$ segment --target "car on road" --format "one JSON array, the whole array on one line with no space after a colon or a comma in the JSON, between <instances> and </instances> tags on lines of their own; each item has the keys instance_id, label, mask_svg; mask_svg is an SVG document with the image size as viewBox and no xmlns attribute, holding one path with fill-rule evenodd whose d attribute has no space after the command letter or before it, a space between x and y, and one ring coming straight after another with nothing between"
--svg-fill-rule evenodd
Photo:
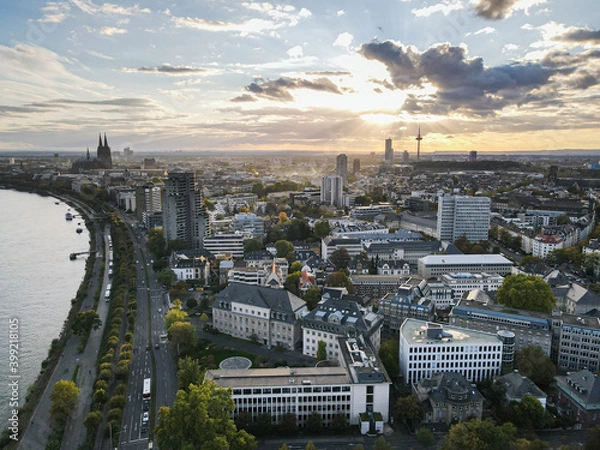
<instances>
[{"instance_id":1,"label":"car on road","mask_svg":"<svg viewBox=\"0 0 600 450\"><path fill-rule=\"evenodd\" d=\"M160 348L160 344L161 343L157 342L155 344L155 349L159 349Z\"/></svg>"},{"instance_id":2,"label":"car on road","mask_svg":"<svg viewBox=\"0 0 600 450\"><path fill-rule=\"evenodd\" d=\"M143 413L142 422L148 422L149 420L149 412L145 412Z\"/></svg>"},{"instance_id":3,"label":"car on road","mask_svg":"<svg viewBox=\"0 0 600 450\"><path fill-rule=\"evenodd\" d=\"M143 404L143 409L144 411L148 411L150 406L149 407L149 403L148 401L144 401Z\"/></svg>"},{"instance_id":4,"label":"car on road","mask_svg":"<svg viewBox=\"0 0 600 450\"><path fill-rule=\"evenodd\" d=\"M160 306L158 309L158 313L162 313L162 309Z\"/></svg>"},{"instance_id":5,"label":"car on road","mask_svg":"<svg viewBox=\"0 0 600 450\"><path fill-rule=\"evenodd\" d=\"M146 433L148 429L148 427L147 423L143 423L141 427L141 431L142 433Z\"/></svg>"}]
</instances>

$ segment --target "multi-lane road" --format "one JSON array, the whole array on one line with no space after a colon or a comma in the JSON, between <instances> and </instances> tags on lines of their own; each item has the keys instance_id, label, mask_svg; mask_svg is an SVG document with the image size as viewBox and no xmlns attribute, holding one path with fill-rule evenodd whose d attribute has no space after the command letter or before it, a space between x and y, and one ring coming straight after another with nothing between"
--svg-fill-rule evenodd
<instances>
[{"instance_id":1,"label":"multi-lane road","mask_svg":"<svg viewBox=\"0 0 600 450\"><path fill-rule=\"evenodd\" d=\"M172 406L177 390L176 369L171 347L160 337L166 335L163 317L169 306L167 294L157 282L155 274L152 269L152 259L146 248L143 235L136 229L132 220L126 219L131 226L137 273L137 314L132 345L133 349L128 385L127 404L124 411L122 426L119 432L119 449L138 450L151 448L152 431L158 419L157 413L160 406ZM152 393L149 401L144 400L142 396L144 381L147 377L152 380ZM143 419L146 411L148 419Z\"/></svg>"}]
</instances>

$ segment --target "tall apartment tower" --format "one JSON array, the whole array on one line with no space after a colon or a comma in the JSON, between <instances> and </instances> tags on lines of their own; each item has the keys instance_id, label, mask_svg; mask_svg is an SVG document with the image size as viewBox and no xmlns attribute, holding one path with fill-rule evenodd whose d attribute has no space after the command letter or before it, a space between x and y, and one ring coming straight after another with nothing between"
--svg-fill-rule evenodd
<instances>
[{"instance_id":1,"label":"tall apartment tower","mask_svg":"<svg viewBox=\"0 0 600 450\"><path fill-rule=\"evenodd\" d=\"M353 174L360 172L360 159L354 159L353 162Z\"/></svg>"},{"instance_id":2,"label":"tall apartment tower","mask_svg":"<svg viewBox=\"0 0 600 450\"><path fill-rule=\"evenodd\" d=\"M163 235L167 241L176 239L185 241L190 249L203 249L204 238L209 233L208 218L203 203L203 198L201 188L193 171L176 170L169 173L162 196L163 220Z\"/></svg>"},{"instance_id":3,"label":"tall apartment tower","mask_svg":"<svg viewBox=\"0 0 600 450\"><path fill-rule=\"evenodd\" d=\"M387 164L392 165L394 161L394 150L392 146L392 140L393 139L389 138L385 140L385 149L384 160L385 164Z\"/></svg>"},{"instance_id":4,"label":"tall apartment tower","mask_svg":"<svg viewBox=\"0 0 600 450\"><path fill-rule=\"evenodd\" d=\"M342 179L343 185L344 187L347 183L348 163L348 157L344 154L339 154L336 159L336 175L341 177Z\"/></svg>"},{"instance_id":5,"label":"tall apartment tower","mask_svg":"<svg viewBox=\"0 0 600 450\"><path fill-rule=\"evenodd\" d=\"M341 176L336 175L334 176L323 176L321 183L321 194L320 198L321 202L330 205L334 205L338 207L343 206L342 187L343 189L343 180Z\"/></svg>"},{"instance_id":6,"label":"tall apartment tower","mask_svg":"<svg viewBox=\"0 0 600 450\"><path fill-rule=\"evenodd\" d=\"M457 196L453 195L442 195L438 197L437 235L439 240L453 242L464 236L471 242L480 242L488 239L488 232L490 224L491 199L487 197Z\"/></svg>"},{"instance_id":7,"label":"tall apartment tower","mask_svg":"<svg viewBox=\"0 0 600 450\"><path fill-rule=\"evenodd\" d=\"M145 214L158 212L162 211L162 191L161 187L148 184L146 185L140 185L136 187L135 196L136 194L136 214L138 221L142 222Z\"/></svg>"}]
</instances>

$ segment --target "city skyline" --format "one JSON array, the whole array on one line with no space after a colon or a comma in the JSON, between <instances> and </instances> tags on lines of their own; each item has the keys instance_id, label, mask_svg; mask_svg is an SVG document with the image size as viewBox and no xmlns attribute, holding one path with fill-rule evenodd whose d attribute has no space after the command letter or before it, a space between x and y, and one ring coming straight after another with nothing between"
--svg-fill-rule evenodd
<instances>
[{"instance_id":1,"label":"city skyline","mask_svg":"<svg viewBox=\"0 0 600 450\"><path fill-rule=\"evenodd\" d=\"M0 32L0 56L4 63L0 71L0 150L39 150L84 152L94 145L99 132L109 132L114 151L129 147L136 151L203 150L310 150L342 153L384 151L385 138L393 138L395 154L416 153L418 127L422 136L421 152L598 149L600 133L597 128L600 67L600 31L590 27L597 25L600 13L591 0L581 0L576 7L565 0L466 0L371 2L267 2L229 1L175 2L166 6L158 1L106 3L94 0L39 1L21 2L10 0L3 5Z\"/></svg>"}]
</instances>

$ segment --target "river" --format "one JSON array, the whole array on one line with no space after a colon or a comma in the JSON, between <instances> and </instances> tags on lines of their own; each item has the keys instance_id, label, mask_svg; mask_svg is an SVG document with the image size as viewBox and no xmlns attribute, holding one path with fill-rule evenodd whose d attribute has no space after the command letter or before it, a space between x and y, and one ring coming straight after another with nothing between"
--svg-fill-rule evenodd
<instances>
[{"instance_id":1,"label":"river","mask_svg":"<svg viewBox=\"0 0 600 450\"><path fill-rule=\"evenodd\" d=\"M59 336L63 324L84 275L87 255L73 261L69 259L69 253L89 250L89 234L82 219L77 217L71 221L64 219L67 211L76 212L63 202L53 197L44 197L34 194L0 189L0 418L3 424L8 424L11 396L16 396L8 384L18 379L18 393L20 406L24 402L28 386L36 379L41 367L41 363L46 357L51 341ZM75 232L78 227L83 229L82 233ZM18 347L12 344L17 337Z\"/></svg>"}]
</instances>

